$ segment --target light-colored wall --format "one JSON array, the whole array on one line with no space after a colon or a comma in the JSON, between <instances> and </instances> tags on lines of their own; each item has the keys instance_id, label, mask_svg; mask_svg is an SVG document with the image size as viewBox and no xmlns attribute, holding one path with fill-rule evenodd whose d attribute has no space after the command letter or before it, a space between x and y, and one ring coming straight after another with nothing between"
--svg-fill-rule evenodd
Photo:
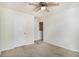
<instances>
[{"instance_id":1,"label":"light-colored wall","mask_svg":"<svg viewBox=\"0 0 79 59\"><path fill-rule=\"evenodd\" d=\"M63 47L71 50L78 51L79 51L79 7L73 7L75 8L71 8L67 10L63 11L62 12L57 14L53 14L47 17L47 18L44 22L44 40L52 44L56 44L55 45Z\"/></svg>"},{"instance_id":2,"label":"light-colored wall","mask_svg":"<svg viewBox=\"0 0 79 59\"><path fill-rule=\"evenodd\" d=\"M34 33L35 29L37 32L35 32L37 34L38 31L36 30L38 30L38 26L37 28L38 25L36 26L34 28L34 20L33 16L29 15L16 11L1 7L0 8L0 51L5 50L19 46L23 45L32 44L34 39L36 39L39 37L36 37L37 35L35 37L37 38L34 38ZM78 48L79 42L78 44L79 40L79 28L78 24L79 20L78 21L79 17L79 10L78 12L79 8L77 7L78 8L74 7L76 8L71 8L65 11L63 11L60 13L53 15L48 16L44 22L44 41L48 42L52 44L53 44L69 49L76 51L79 51L79 46ZM24 34L25 31L25 36ZM38 23L35 23L35 24L36 24ZM36 22L38 21L35 21Z\"/></svg>"},{"instance_id":3,"label":"light-colored wall","mask_svg":"<svg viewBox=\"0 0 79 59\"><path fill-rule=\"evenodd\" d=\"M34 35L34 21L33 16L22 13L17 11L11 10L7 8L0 7L0 51L9 49L19 46L23 45L32 44L33 43ZM25 35L24 33L25 31Z\"/></svg>"}]
</instances>

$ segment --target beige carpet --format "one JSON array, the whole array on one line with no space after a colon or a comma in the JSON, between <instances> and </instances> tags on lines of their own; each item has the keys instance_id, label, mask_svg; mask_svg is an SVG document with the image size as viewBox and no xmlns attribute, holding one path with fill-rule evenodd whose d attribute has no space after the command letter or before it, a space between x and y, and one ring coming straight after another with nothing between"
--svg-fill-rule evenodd
<instances>
[{"instance_id":1,"label":"beige carpet","mask_svg":"<svg viewBox=\"0 0 79 59\"><path fill-rule=\"evenodd\" d=\"M33 44L21 46L14 49L9 50L5 51L2 52L0 56L3 57L78 57L79 55L79 53L77 52L72 51L59 47L45 42L41 42L40 44Z\"/></svg>"}]
</instances>

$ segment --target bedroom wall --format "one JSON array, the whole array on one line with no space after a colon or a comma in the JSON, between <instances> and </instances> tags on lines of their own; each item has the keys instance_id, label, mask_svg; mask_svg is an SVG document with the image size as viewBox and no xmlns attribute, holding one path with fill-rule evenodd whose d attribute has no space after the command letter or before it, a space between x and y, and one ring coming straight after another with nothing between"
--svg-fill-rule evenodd
<instances>
[{"instance_id":1,"label":"bedroom wall","mask_svg":"<svg viewBox=\"0 0 79 59\"><path fill-rule=\"evenodd\" d=\"M71 8L67 10L63 11L62 12L57 14L58 13L54 14L53 14L47 17L47 18L44 22L44 38L46 42L48 42L52 44L54 44L58 46L64 47L64 48L72 50L77 51L79 52L79 45L78 47L79 43L79 7L73 7L75 8Z\"/></svg>"},{"instance_id":2,"label":"bedroom wall","mask_svg":"<svg viewBox=\"0 0 79 59\"><path fill-rule=\"evenodd\" d=\"M33 16L16 11L12 10L11 10L7 8L0 7L0 51L1 51L13 48L19 46L23 45L32 44L33 43L34 35L34 21Z\"/></svg>"},{"instance_id":3,"label":"bedroom wall","mask_svg":"<svg viewBox=\"0 0 79 59\"><path fill-rule=\"evenodd\" d=\"M17 11L11 10L7 8L0 7L0 51L9 49L19 46L23 45L32 44L34 40L34 32L36 28L36 25L34 30L34 17L32 15L28 15ZM44 22L44 41L48 42L52 44L56 44L55 45L63 47L71 50L78 51L79 51L79 46L78 48L79 42L78 44L79 40L79 28L78 24L79 20L78 21L79 17L79 7L74 7L76 8L71 8L60 13L53 15L48 16ZM35 36L36 40L38 38L37 35ZM36 31L35 34L37 34Z\"/></svg>"}]
</instances>

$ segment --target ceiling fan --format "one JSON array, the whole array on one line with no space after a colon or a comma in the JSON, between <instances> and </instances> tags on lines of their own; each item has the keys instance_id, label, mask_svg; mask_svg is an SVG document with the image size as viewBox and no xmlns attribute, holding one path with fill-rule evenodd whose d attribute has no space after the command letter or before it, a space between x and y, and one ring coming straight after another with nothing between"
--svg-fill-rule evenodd
<instances>
[{"instance_id":1,"label":"ceiling fan","mask_svg":"<svg viewBox=\"0 0 79 59\"><path fill-rule=\"evenodd\" d=\"M40 2L37 4L33 3L29 3L29 5L32 5L36 7L32 10L36 12L41 11L45 11L49 12L48 6L49 7L59 6L61 4L54 2Z\"/></svg>"}]
</instances>

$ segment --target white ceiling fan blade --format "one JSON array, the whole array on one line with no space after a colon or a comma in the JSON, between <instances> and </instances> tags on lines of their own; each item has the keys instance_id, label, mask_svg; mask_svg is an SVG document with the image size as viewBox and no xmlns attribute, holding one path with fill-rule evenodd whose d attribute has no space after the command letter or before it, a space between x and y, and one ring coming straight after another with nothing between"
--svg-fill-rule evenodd
<instances>
[{"instance_id":1,"label":"white ceiling fan blade","mask_svg":"<svg viewBox=\"0 0 79 59\"><path fill-rule=\"evenodd\" d=\"M37 8L33 11L37 12L42 9L40 8L42 7L39 7Z\"/></svg>"},{"instance_id":2,"label":"white ceiling fan blade","mask_svg":"<svg viewBox=\"0 0 79 59\"><path fill-rule=\"evenodd\" d=\"M29 4L29 5L38 6L38 4L30 3Z\"/></svg>"},{"instance_id":3,"label":"white ceiling fan blade","mask_svg":"<svg viewBox=\"0 0 79 59\"><path fill-rule=\"evenodd\" d=\"M57 6L61 5L58 3L50 2L52 3L47 3L48 7Z\"/></svg>"},{"instance_id":4,"label":"white ceiling fan blade","mask_svg":"<svg viewBox=\"0 0 79 59\"><path fill-rule=\"evenodd\" d=\"M34 11L40 6L36 6L33 10Z\"/></svg>"}]
</instances>

